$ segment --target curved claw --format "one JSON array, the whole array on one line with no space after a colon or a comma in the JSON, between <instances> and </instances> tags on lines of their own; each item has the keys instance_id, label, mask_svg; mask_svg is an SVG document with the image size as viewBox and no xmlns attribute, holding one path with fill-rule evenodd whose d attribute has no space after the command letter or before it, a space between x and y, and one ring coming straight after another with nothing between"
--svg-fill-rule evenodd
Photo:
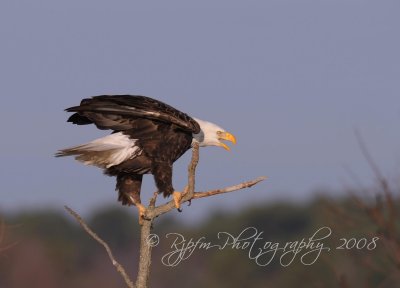
<instances>
[{"instance_id":1,"label":"curved claw","mask_svg":"<svg viewBox=\"0 0 400 288\"><path fill-rule=\"evenodd\" d=\"M182 192L174 191L173 193L173 197L175 205L175 206L179 212L180 212L184 211L181 208L181 202L183 197L188 191L188 187L187 185L184 189L184 192L180 193ZM192 205L191 204L191 200L192 199L188 200L188 206Z\"/></svg>"}]
</instances>

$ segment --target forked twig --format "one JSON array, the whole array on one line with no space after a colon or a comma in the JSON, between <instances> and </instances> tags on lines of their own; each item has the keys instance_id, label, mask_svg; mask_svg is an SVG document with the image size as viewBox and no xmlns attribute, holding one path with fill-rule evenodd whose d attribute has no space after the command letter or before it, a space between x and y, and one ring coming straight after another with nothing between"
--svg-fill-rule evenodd
<instances>
[{"instance_id":1,"label":"forked twig","mask_svg":"<svg viewBox=\"0 0 400 288\"><path fill-rule=\"evenodd\" d=\"M117 262L114 257L108 244L92 231L80 216L70 208L65 205L65 208L79 223L88 234L103 246L106 250L110 259L117 270L123 277L128 287L144 288L148 287L148 281L150 273L152 244L149 241L151 234L152 225L155 218L176 208L173 200L159 206L155 206L157 196L156 192L151 199L144 218L141 224L141 239L140 248L139 265L136 283L135 285L133 284L122 265ZM251 181L247 181L239 184L220 189L216 189L203 192L194 192L195 188L195 173L199 158L199 146L197 142L193 146L192 157L188 169L188 185L186 191L182 196L181 203L200 198L231 192L250 187L266 179L266 177L259 177Z\"/></svg>"}]
</instances>

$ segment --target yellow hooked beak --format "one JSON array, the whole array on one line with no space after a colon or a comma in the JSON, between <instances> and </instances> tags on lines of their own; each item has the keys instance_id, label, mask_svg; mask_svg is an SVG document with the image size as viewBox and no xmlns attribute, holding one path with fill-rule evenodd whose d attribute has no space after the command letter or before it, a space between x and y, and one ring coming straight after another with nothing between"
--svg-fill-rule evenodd
<instances>
[{"instance_id":1,"label":"yellow hooked beak","mask_svg":"<svg viewBox=\"0 0 400 288\"><path fill-rule=\"evenodd\" d=\"M220 132L218 135L219 140L224 140L232 142L234 144L236 144L236 140L235 136L228 132ZM230 147L225 144L226 143L220 142L220 146L227 150L228 152L230 149Z\"/></svg>"}]
</instances>

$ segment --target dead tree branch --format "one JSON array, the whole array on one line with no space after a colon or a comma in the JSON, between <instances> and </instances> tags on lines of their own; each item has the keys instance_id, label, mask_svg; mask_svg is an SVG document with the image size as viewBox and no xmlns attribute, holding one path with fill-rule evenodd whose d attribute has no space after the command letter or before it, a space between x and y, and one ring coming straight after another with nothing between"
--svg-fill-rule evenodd
<instances>
[{"instance_id":1,"label":"dead tree branch","mask_svg":"<svg viewBox=\"0 0 400 288\"><path fill-rule=\"evenodd\" d=\"M92 231L79 214L67 206L64 206L67 211L72 215L85 231L95 240L104 247L112 263L116 268L117 272L122 276L126 284L129 288L135 288L132 281L131 280L127 274L124 268L120 263L116 261L110 248L109 245L94 232Z\"/></svg>"},{"instance_id":2,"label":"dead tree branch","mask_svg":"<svg viewBox=\"0 0 400 288\"><path fill-rule=\"evenodd\" d=\"M174 201L169 201L168 203L155 207L156 193L153 198L151 198L149 207L147 209L146 218L141 228L141 245L139 269L136 284L137 288L146 288L150 272L151 258L151 244L150 233L154 219L163 214L175 209ZM217 189L204 192L195 192L195 177L196 169L199 159L199 145L195 143L192 149L192 156L191 161L188 167L188 183L186 191L183 195L181 203L200 198L207 197L219 194L231 192L250 187L266 179L266 177L260 177L251 181L244 182L237 185L232 186L220 189Z\"/></svg>"},{"instance_id":3,"label":"dead tree branch","mask_svg":"<svg viewBox=\"0 0 400 288\"><path fill-rule=\"evenodd\" d=\"M151 231L154 219L161 215L166 213L176 208L173 200L159 206L156 206L157 192L151 199L143 220L141 223L141 237L140 248L139 265L137 277L135 285L134 285L127 275L124 269L114 258L110 248L104 240L103 240L89 228L78 214L68 207L65 207L70 214L75 217L75 218L87 233L105 248L113 264L117 269L117 270L123 277L128 287L144 288L148 288L148 281L150 273L152 245ZM192 150L192 156L191 161L188 167L188 184L182 195L181 203L205 197L231 192L250 187L266 179L266 177L259 177L253 180L220 189L216 189L203 192L195 192L195 175L196 169L199 159L199 145L195 143Z\"/></svg>"},{"instance_id":4,"label":"dead tree branch","mask_svg":"<svg viewBox=\"0 0 400 288\"><path fill-rule=\"evenodd\" d=\"M262 176L250 181L248 181L235 185L220 189L211 190L203 192L195 192L192 199L196 199L220 194L227 193L239 190L246 188L249 188L266 179L268 178L264 176Z\"/></svg>"},{"instance_id":5,"label":"dead tree branch","mask_svg":"<svg viewBox=\"0 0 400 288\"><path fill-rule=\"evenodd\" d=\"M397 215L392 192L390 187L389 182L380 170L379 167L373 158L360 132L356 130L355 134L362 153L374 174L382 190L385 197L385 204L388 209L388 219L384 216L378 205L373 208L369 208L368 205L364 205L366 210L370 216L371 219L375 221L378 225L385 228L392 238L395 236ZM363 206L359 201L356 202L361 206Z\"/></svg>"}]
</instances>

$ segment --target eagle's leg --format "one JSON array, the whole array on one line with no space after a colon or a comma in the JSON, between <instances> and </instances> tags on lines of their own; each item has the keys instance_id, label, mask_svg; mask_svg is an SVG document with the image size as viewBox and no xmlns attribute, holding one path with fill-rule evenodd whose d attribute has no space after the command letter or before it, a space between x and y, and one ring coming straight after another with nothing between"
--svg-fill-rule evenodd
<instances>
[{"instance_id":1,"label":"eagle's leg","mask_svg":"<svg viewBox=\"0 0 400 288\"><path fill-rule=\"evenodd\" d=\"M143 219L146 214L146 208L141 202L140 195L142 179L142 175L128 174L118 174L117 178L117 182L116 189L119 193L118 200L121 201L123 205L133 205L138 208L139 216L139 224L141 224Z\"/></svg>"},{"instance_id":2,"label":"eagle's leg","mask_svg":"<svg viewBox=\"0 0 400 288\"><path fill-rule=\"evenodd\" d=\"M182 193L174 189L172 183L172 163L164 162L154 162L152 168L152 173L154 176L155 182L159 193L163 193L164 197L168 197L168 196L172 195L174 202L176 208L180 211L181 201L182 197Z\"/></svg>"},{"instance_id":3,"label":"eagle's leg","mask_svg":"<svg viewBox=\"0 0 400 288\"><path fill-rule=\"evenodd\" d=\"M132 204L137 207L139 215L139 224L142 224L142 220L145 218L146 212L147 211L145 206L142 204L141 203L139 198L139 201L136 200L130 195L127 196L131 199L131 204Z\"/></svg>"}]
</instances>

